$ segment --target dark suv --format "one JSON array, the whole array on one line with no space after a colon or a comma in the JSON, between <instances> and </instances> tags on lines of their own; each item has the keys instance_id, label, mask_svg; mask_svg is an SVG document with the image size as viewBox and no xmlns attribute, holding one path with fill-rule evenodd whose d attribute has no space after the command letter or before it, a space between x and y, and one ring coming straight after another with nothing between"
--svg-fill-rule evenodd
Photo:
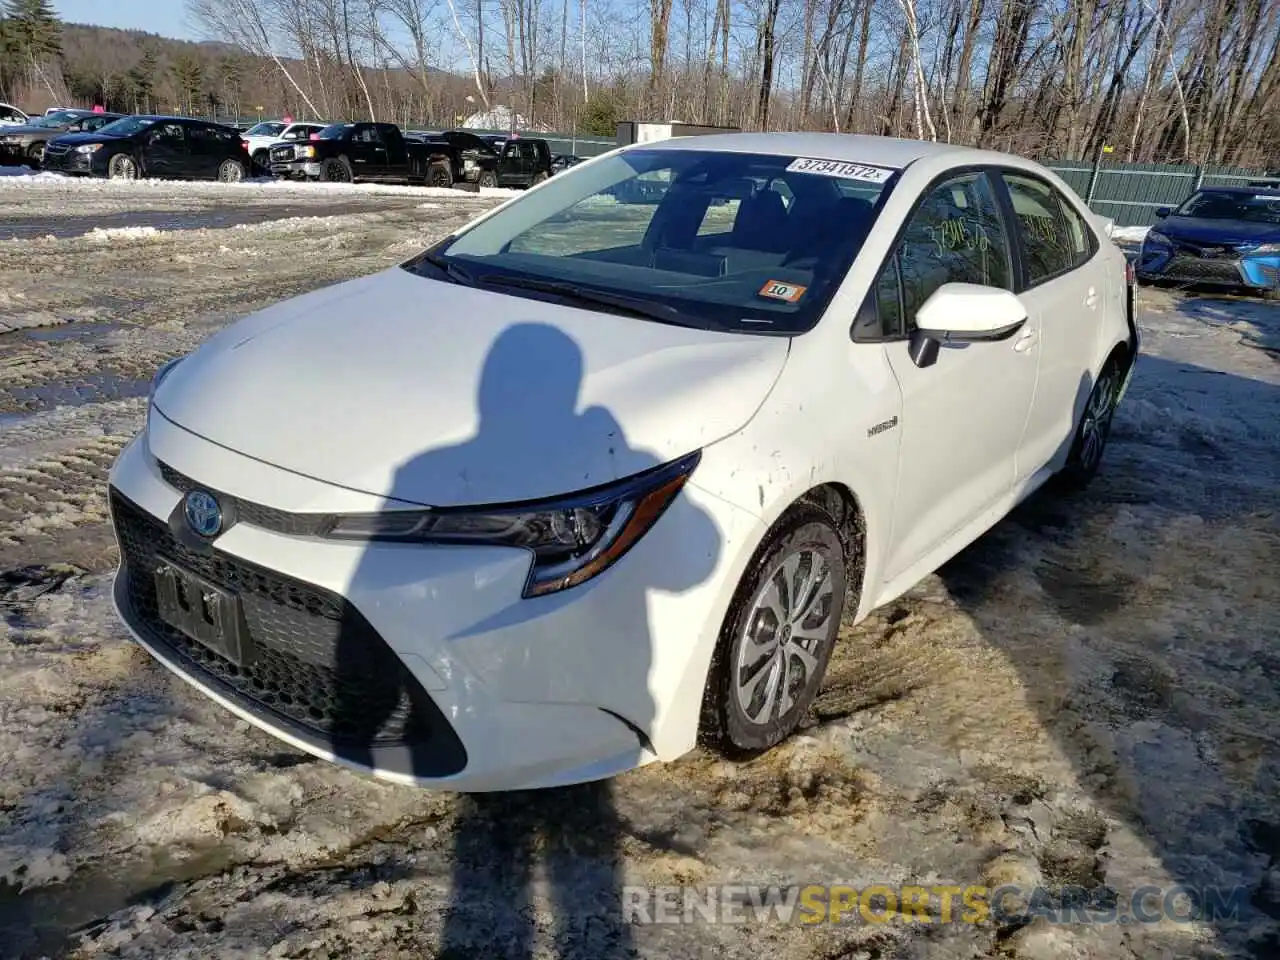
<instances>
[{"instance_id":1,"label":"dark suv","mask_svg":"<svg viewBox=\"0 0 1280 960\"><path fill-rule=\"evenodd\" d=\"M460 168L454 175L455 180L474 183L481 187L530 187L548 178L552 172L551 151L546 141L538 138L482 136L463 130L453 130L442 133L428 135L430 140L449 144L456 152Z\"/></svg>"}]
</instances>

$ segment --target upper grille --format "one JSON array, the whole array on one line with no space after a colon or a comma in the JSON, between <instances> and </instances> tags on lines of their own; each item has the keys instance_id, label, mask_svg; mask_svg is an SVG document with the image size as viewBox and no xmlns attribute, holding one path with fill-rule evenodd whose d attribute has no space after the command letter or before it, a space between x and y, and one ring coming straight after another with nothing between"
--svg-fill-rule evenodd
<instances>
[{"instance_id":1,"label":"upper grille","mask_svg":"<svg viewBox=\"0 0 1280 960\"><path fill-rule=\"evenodd\" d=\"M199 483L161 461L157 461L163 480L183 494L198 488L216 494L224 506L233 505L237 522L242 522L278 533L297 536L312 536L320 533L328 519L328 514L296 514L233 497Z\"/></svg>"},{"instance_id":2,"label":"upper grille","mask_svg":"<svg viewBox=\"0 0 1280 960\"><path fill-rule=\"evenodd\" d=\"M112 487L109 501L122 559L124 605L130 624L185 672L193 675L253 712L274 715L316 735L342 755L341 747L354 748L431 743L432 751L442 756L431 776L457 772L466 762L456 735L427 693L361 614L338 595L214 550L196 551L181 545L164 523L146 513ZM164 560L182 567L239 596L256 659L241 668L161 620L158 610L155 572Z\"/></svg>"},{"instance_id":3,"label":"upper grille","mask_svg":"<svg viewBox=\"0 0 1280 960\"><path fill-rule=\"evenodd\" d=\"M45 148L45 153L48 155L61 155L69 152L71 148L66 145L54 143L48 143Z\"/></svg>"},{"instance_id":4,"label":"upper grille","mask_svg":"<svg viewBox=\"0 0 1280 960\"><path fill-rule=\"evenodd\" d=\"M270 159L274 162L284 162L291 161L294 156L294 148L290 145L273 146L270 151Z\"/></svg>"}]
</instances>

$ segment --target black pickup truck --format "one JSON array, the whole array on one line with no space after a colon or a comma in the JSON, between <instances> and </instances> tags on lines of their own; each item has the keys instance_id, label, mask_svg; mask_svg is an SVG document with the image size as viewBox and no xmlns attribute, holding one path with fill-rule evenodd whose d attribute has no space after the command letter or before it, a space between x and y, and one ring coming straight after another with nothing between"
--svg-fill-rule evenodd
<instances>
[{"instance_id":1,"label":"black pickup truck","mask_svg":"<svg viewBox=\"0 0 1280 960\"><path fill-rule=\"evenodd\" d=\"M454 180L477 184L481 187L528 188L546 179L552 174L552 157L547 141L538 138L481 136L466 130L452 130L441 133L426 134L423 141L426 145L449 146L454 152Z\"/></svg>"},{"instance_id":2,"label":"black pickup truck","mask_svg":"<svg viewBox=\"0 0 1280 960\"><path fill-rule=\"evenodd\" d=\"M275 145L270 148L269 169L276 176L339 182L371 181L420 184L441 187L453 186L456 157L447 145L406 139L396 125L388 123L355 122L331 124L305 142Z\"/></svg>"}]
</instances>

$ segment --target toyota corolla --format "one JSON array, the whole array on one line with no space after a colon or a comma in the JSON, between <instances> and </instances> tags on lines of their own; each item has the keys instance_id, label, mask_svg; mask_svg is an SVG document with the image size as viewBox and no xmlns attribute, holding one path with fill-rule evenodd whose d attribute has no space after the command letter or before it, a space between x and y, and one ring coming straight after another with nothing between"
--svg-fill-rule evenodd
<instances>
[{"instance_id":1,"label":"toyota corolla","mask_svg":"<svg viewBox=\"0 0 1280 960\"><path fill-rule=\"evenodd\" d=\"M1049 171L1013 156L921 142L818 134L731 134L633 145L584 163L487 213L404 264L271 306L234 324L156 374L145 428L113 465L108 496L122 557L114 594L122 621L159 661L230 711L301 749L391 779L465 792L596 780L709 743L730 756L752 756L793 732L816 695L840 628L904 593L1051 478L1084 484L1096 471L1139 350L1126 260L1078 197Z\"/></svg>"}]
</instances>

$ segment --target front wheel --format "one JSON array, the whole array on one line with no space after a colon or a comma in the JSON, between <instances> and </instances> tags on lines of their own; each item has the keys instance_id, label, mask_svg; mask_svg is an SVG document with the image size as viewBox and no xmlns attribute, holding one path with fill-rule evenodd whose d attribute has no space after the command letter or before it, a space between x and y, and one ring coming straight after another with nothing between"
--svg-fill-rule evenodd
<instances>
[{"instance_id":1,"label":"front wheel","mask_svg":"<svg viewBox=\"0 0 1280 960\"><path fill-rule=\"evenodd\" d=\"M245 166L235 159L227 159L223 161L218 170L218 181L226 183L233 183L242 181L245 176Z\"/></svg>"},{"instance_id":2,"label":"front wheel","mask_svg":"<svg viewBox=\"0 0 1280 960\"><path fill-rule=\"evenodd\" d=\"M321 165L320 180L328 182L343 182L348 183L353 182L353 175L351 166L345 157L340 157L333 159L328 159Z\"/></svg>"},{"instance_id":3,"label":"front wheel","mask_svg":"<svg viewBox=\"0 0 1280 960\"><path fill-rule=\"evenodd\" d=\"M549 178L549 176L545 171L541 171L534 175L529 186L536 186Z\"/></svg>"},{"instance_id":4,"label":"front wheel","mask_svg":"<svg viewBox=\"0 0 1280 960\"><path fill-rule=\"evenodd\" d=\"M1122 379L1120 367L1114 360L1109 360L1095 382L1081 414L1066 465L1060 478L1072 487L1083 488L1096 476L1108 441Z\"/></svg>"},{"instance_id":5,"label":"front wheel","mask_svg":"<svg viewBox=\"0 0 1280 960\"><path fill-rule=\"evenodd\" d=\"M498 187L498 183L496 175L493 171L483 171L480 175L478 181L478 186L482 188L490 189Z\"/></svg>"},{"instance_id":6,"label":"front wheel","mask_svg":"<svg viewBox=\"0 0 1280 960\"><path fill-rule=\"evenodd\" d=\"M710 672L702 709L702 740L730 757L743 758L758 754L783 741L796 729L819 690L837 636L846 592L846 561L842 541L832 517L817 506L802 504L792 507L768 535L739 584L722 629Z\"/></svg>"},{"instance_id":7,"label":"front wheel","mask_svg":"<svg viewBox=\"0 0 1280 960\"><path fill-rule=\"evenodd\" d=\"M138 176L138 166L135 160L127 154L117 154L110 159L108 166L108 175L111 180L136 180Z\"/></svg>"},{"instance_id":8,"label":"front wheel","mask_svg":"<svg viewBox=\"0 0 1280 960\"><path fill-rule=\"evenodd\" d=\"M32 168L36 168L40 166L43 160L44 151L45 147L44 143L32 143L28 149L27 154L27 159L28 163Z\"/></svg>"}]
</instances>

